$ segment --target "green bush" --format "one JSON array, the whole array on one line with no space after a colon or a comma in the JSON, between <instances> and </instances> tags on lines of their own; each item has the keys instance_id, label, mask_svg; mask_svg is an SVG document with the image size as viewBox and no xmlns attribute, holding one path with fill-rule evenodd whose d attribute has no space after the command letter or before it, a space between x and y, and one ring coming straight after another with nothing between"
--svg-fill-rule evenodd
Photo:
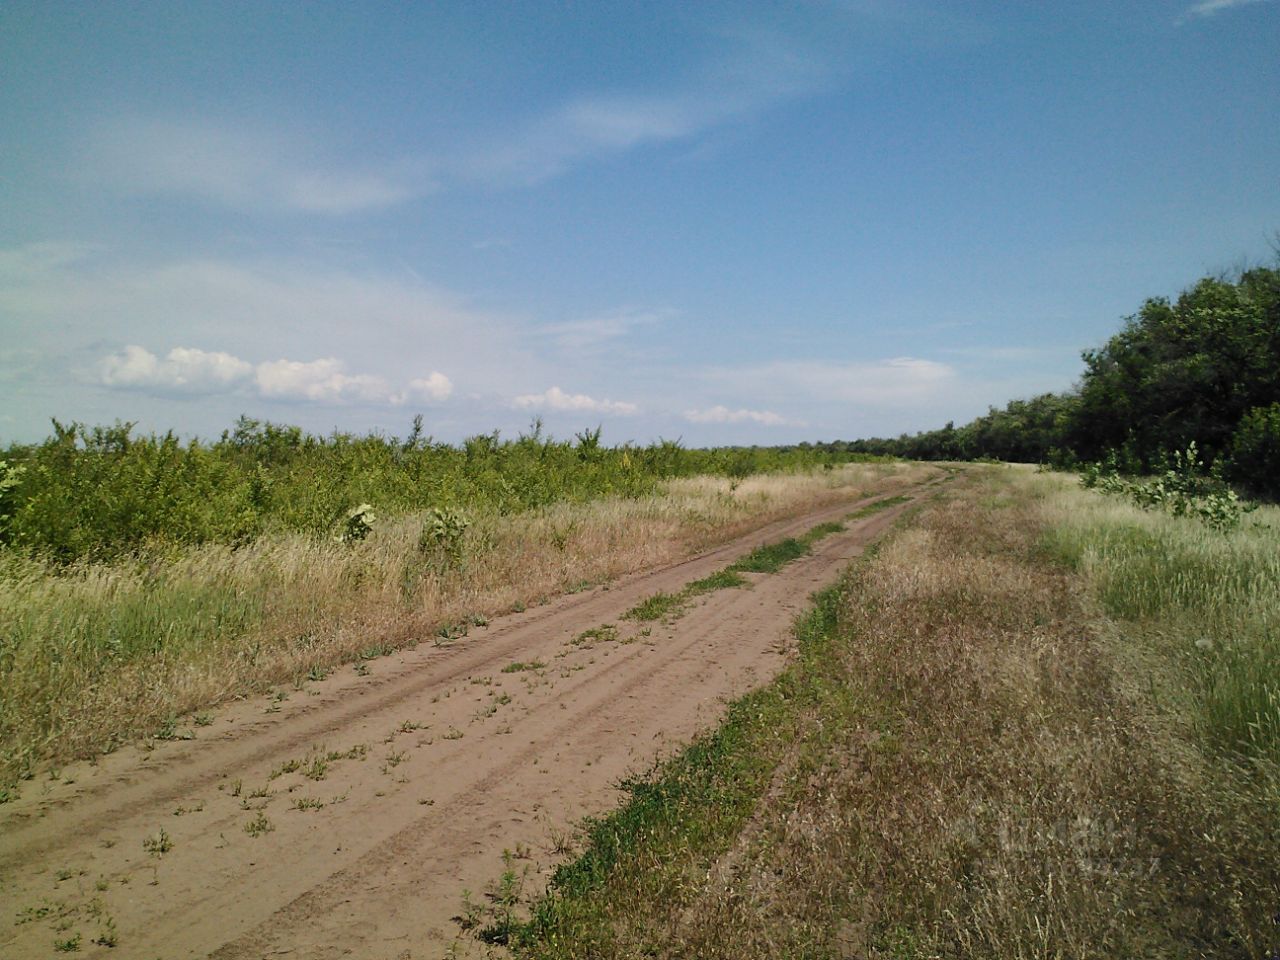
<instances>
[{"instance_id":1,"label":"green bush","mask_svg":"<svg viewBox=\"0 0 1280 960\"><path fill-rule=\"evenodd\" d=\"M1143 509L1165 511L1176 517L1193 517L1218 531L1227 531L1239 526L1243 514L1255 507L1241 501L1237 494L1222 481L1217 464L1213 471L1206 471L1196 444L1193 440L1187 448L1158 458L1159 471L1156 476L1145 480L1125 478L1117 468L1114 453L1105 462L1086 465L1081 477L1081 485L1111 495L1125 496Z\"/></svg>"},{"instance_id":2,"label":"green bush","mask_svg":"<svg viewBox=\"0 0 1280 960\"><path fill-rule=\"evenodd\" d=\"M180 440L173 434L134 436L132 423L94 427L54 422L54 435L42 443L0 451L0 541L21 555L63 563L162 552L174 546L204 543L244 544L265 533L300 532L317 537L361 538L361 523L353 519L364 504L383 518L437 509L445 558L456 563L461 531L451 529L466 512L514 513L563 501L580 502L606 496L640 497L668 478L707 473L737 478L747 474L869 459L859 454L806 447L691 450L674 441L608 448L601 445L599 429L584 431L566 442L543 436L541 426L513 440L501 440L497 432L471 437L458 447L424 438L419 421L405 440L378 434L314 436L295 427L242 419L216 441Z\"/></svg>"},{"instance_id":3,"label":"green bush","mask_svg":"<svg viewBox=\"0 0 1280 960\"><path fill-rule=\"evenodd\" d=\"M1280 401L1267 407L1254 407L1243 417L1233 437L1230 455L1230 472L1233 478L1255 495L1274 501L1280 499Z\"/></svg>"}]
</instances>

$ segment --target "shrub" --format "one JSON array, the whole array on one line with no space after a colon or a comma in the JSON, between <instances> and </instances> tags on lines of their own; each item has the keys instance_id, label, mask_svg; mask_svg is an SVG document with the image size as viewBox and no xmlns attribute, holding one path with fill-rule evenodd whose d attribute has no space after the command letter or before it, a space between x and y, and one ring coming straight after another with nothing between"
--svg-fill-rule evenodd
<instances>
[{"instance_id":1,"label":"shrub","mask_svg":"<svg viewBox=\"0 0 1280 960\"><path fill-rule=\"evenodd\" d=\"M1253 494L1272 500L1280 500L1280 401L1267 407L1254 407L1243 417L1233 437L1230 455L1230 474Z\"/></svg>"},{"instance_id":2,"label":"shrub","mask_svg":"<svg viewBox=\"0 0 1280 960\"><path fill-rule=\"evenodd\" d=\"M1095 488L1106 494L1125 496L1144 509L1165 511L1177 517L1191 516L1220 531L1232 530L1239 525L1243 513L1252 508L1222 481L1218 467L1207 473L1196 444L1193 440L1187 448L1159 458L1161 471L1150 480L1125 479L1117 469L1114 455L1102 463L1088 464L1082 473L1081 484L1087 488Z\"/></svg>"}]
</instances>

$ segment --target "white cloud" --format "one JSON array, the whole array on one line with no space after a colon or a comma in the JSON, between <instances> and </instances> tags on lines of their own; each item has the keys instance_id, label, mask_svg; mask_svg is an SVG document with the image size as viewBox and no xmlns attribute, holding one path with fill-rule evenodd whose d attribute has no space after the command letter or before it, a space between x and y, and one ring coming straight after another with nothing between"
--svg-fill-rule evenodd
<instances>
[{"instance_id":1,"label":"white cloud","mask_svg":"<svg viewBox=\"0 0 1280 960\"><path fill-rule=\"evenodd\" d=\"M349 375L345 373L345 363L335 358L326 358L308 362L293 361L284 359L259 364L255 373L255 381L260 394L266 399L298 399L327 402L340 402L358 400L373 402L391 402L392 394L386 380L379 376L365 374Z\"/></svg>"},{"instance_id":2,"label":"white cloud","mask_svg":"<svg viewBox=\"0 0 1280 960\"><path fill-rule=\"evenodd\" d=\"M477 309L462 296L408 276L403 272L355 272L333 261L192 259L137 263L120 260L113 250L42 244L0 250L0 326L14 325L7 342L82 367L94 383L100 381L99 362L105 353L128 344L158 346L202 347L215 331L218 348L255 364L261 360L339 358L353 371L378 374L403 389L415 378L429 381L434 371L482 389L522 392L553 379L535 347L538 340L522 319Z\"/></svg>"},{"instance_id":3,"label":"white cloud","mask_svg":"<svg viewBox=\"0 0 1280 960\"><path fill-rule=\"evenodd\" d=\"M1270 0L1206 0L1187 9L1175 21L1175 25L1182 25L1191 20L1210 17L1233 8L1264 2L1270 2Z\"/></svg>"},{"instance_id":4,"label":"white cloud","mask_svg":"<svg viewBox=\"0 0 1280 960\"><path fill-rule=\"evenodd\" d=\"M453 393L453 385L450 379L442 373L433 371L427 378L416 378L410 381L408 393L410 398L432 401L444 401Z\"/></svg>"},{"instance_id":5,"label":"white cloud","mask_svg":"<svg viewBox=\"0 0 1280 960\"><path fill-rule=\"evenodd\" d=\"M412 379L405 390L393 391L384 376L347 373L345 362L333 357L309 361L282 359L253 364L225 352L209 352L194 348L175 347L163 358L138 345L130 345L98 361L98 382L105 387L133 390L164 395L172 393L207 394L238 391L248 387L261 399L280 401L301 401L335 404L355 402L400 405L410 401L442 402L453 393L452 380L435 370L426 377Z\"/></svg>"},{"instance_id":6,"label":"white cloud","mask_svg":"<svg viewBox=\"0 0 1280 960\"><path fill-rule=\"evenodd\" d=\"M425 177L404 171L349 169L314 162L315 147L300 148L276 135L186 121L155 118L124 118L100 125L89 133L83 176L131 194L184 196L241 209L281 209L325 215L343 215L386 208L406 201L431 189Z\"/></svg>"},{"instance_id":7,"label":"white cloud","mask_svg":"<svg viewBox=\"0 0 1280 960\"><path fill-rule=\"evenodd\" d=\"M553 386L541 394L525 395L515 397L511 404L518 409L545 409L564 412L589 412L627 416L639 413L639 407L633 403L617 402L606 399L598 400L584 394L568 394L557 386Z\"/></svg>"},{"instance_id":8,"label":"white cloud","mask_svg":"<svg viewBox=\"0 0 1280 960\"><path fill-rule=\"evenodd\" d=\"M208 352L194 348L176 347L162 359L139 345L129 345L119 352L104 358L99 365L101 381L105 386L197 393L213 392L236 386L250 375L253 369L250 364L225 352Z\"/></svg>"},{"instance_id":9,"label":"white cloud","mask_svg":"<svg viewBox=\"0 0 1280 960\"><path fill-rule=\"evenodd\" d=\"M687 410L684 415L687 420L694 423L713 424L732 424L750 422L766 426L775 426L790 425L791 421L774 412L766 410L753 410L742 408L734 410L722 405L718 405L702 410Z\"/></svg>"}]
</instances>

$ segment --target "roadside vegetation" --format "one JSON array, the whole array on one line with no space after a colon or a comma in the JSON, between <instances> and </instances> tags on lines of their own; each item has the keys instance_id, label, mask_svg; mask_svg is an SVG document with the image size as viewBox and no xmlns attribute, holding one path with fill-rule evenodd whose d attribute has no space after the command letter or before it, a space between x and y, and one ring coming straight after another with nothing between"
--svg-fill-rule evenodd
<instances>
[{"instance_id":1,"label":"roadside vegetation","mask_svg":"<svg viewBox=\"0 0 1280 960\"><path fill-rule=\"evenodd\" d=\"M363 662L408 645L458 643L490 617L650 566L671 561L764 523L859 493L891 493L924 476L930 468L782 450L690 451L669 443L646 447L603 448L594 431L564 443L534 434L503 444L489 436L455 449L420 438L312 438L292 429L242 422L236 432L213 445L66 427L40 448L9 449L4 506L8 538L0 557L0 800L47 762L97 754L136 737L188 735L181 716L225 699L323 676L341 663Z\"/></svg>"},{"instance_id":2,"label":"roadside vegetation","mask_svg":"<svg viewBox=\"0 0 1280 960\"><path fill-rule=\"evenodd\" d=\"M688 449L675 441L613 447L602 446L600 429L583 431L570 441L547 437L536 420L527 434L505 441L496 433L472 437L456 447L423 435L421 416L404 439L375 434L314 436L295 427L242 418L216 441L181 440L173 434L136 436L129 422L107 427L53 422L54 435L39 445L13 445L0 452L0 543L11 553L42 562L63 564L109 560L144 553L163 556L174 548L204 544L245 545L264 535L303 534L319 538L342 534L353 511L366 504L385 518L433 510L446 517L479 512L507 515L563 503L581 503L608 496L632 498L655 494L663 480L709 474L739 481L753 474L802 470L872 459L866 455L798 448L748 448Z\"/></svg>"},{"instance_id":3,"label":"roadside vegetation","mask_svg":"<svg viewBox=\"0 0 1280 960\"><path fill-rule=\"evenodd\" d=\"M724 723L662 767L625 785L630 797L618 810L586 825L580 854L556 873L546 894L519 907L502 897L483 936L523 957L1089 957L1142 956L1271 957L1280 949L1280 697L1277 690L1280 606L1280 508L1262 508L1229 532L1084 488L1069 475L977 466L827 591L797 624L798 658L776 681L731 705Z\"/></svg>"},{"instance_id":4,"label":"roadside vegetation","mask_svg":"<svg viewBox=\"0 0 1280 960\"><path fill-rule=\"evenodd\" d=\"M641 622L673 619L681 615L694 598L719 590L748 586L748 580L741 575L745 573L769 574L776 573L789 563L811 553L813 544L830 535L848 529L842 522L826 522L815 526L799 536L761 545L745 556L713 574L691 582L677 593L660 592L649 596L623 614L623 618ZM910 500L909 496L899 495L878 499L849 514L848 519L860 519Z\"/></svg>"}]
</instances>

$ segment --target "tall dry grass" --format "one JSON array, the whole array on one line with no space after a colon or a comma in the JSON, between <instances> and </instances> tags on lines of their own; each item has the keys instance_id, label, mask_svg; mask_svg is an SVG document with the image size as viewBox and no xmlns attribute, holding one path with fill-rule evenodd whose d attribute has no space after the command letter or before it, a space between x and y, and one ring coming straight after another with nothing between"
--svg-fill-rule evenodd
<instances>
[{"instance_id":1,"label":"tall dry grass","mask_svg":"<svg viewBox=\"0 0 1280 960\"><path fill-rule=\"evenodd\" d=\"M300 535L268 536L240 549L212 545L110 564L51 567L0 551L0 788L46 761L90 755L166 725L176 716L233 697L323 672L338 664L464 628L468 619L490 617L577 587L671 561L764 523L860 492L892 492L920 480L930 469L897 464L854 464L827 471L754 476L743 479L689 478L666 482L656 495L550 506L521 514L482 513L472 517L457 557L420 541L425 515L413 514L378 522L368 539L351 545Z\"/></svg>"},{"instance_id":2,"label":"tall dry grass","mask_svg":"<svg viewBox=\"0 0 1280 960\"><path fill-rule=\"evenodd\" d=\"M1246 764L1260 759L1280 764L1280 508L1266 505L1247 515L1239 528L1223 532L1191 519L1143 510L1127 502L1080 489L1070 475L1050 474L1027 479L1035 496L1041 498L1047 548L1080 571L1107 614L1120 628L1131 656L1146 657L1142 672L1151 676L1174 704L1165 712L1192 726L1202 746L1216 754L1237 756Z\"/></svg>"},{"instance_id":3,"label":"tall dry grass","mask_svg":"<svg viewBox=\"0 0 1280 960\"><path fill-rule=\"evenodd\" d=\"M778 681L731 707L728 722L649 782L638 784L627 807L592 828L589 849L536 908L521 955L548 957L1110 958L1115 957L1272 957L1280 946L1280 794L1265 773L1222 766L1161 711L1185 706L1162 701L1132 670L1123 635L1103 618L1089 585L1044 552L1045 507L1026 472L973 469L981 479L924 514L827 595L800 626L798 662Z\"/></svg>"}]
</instances>

